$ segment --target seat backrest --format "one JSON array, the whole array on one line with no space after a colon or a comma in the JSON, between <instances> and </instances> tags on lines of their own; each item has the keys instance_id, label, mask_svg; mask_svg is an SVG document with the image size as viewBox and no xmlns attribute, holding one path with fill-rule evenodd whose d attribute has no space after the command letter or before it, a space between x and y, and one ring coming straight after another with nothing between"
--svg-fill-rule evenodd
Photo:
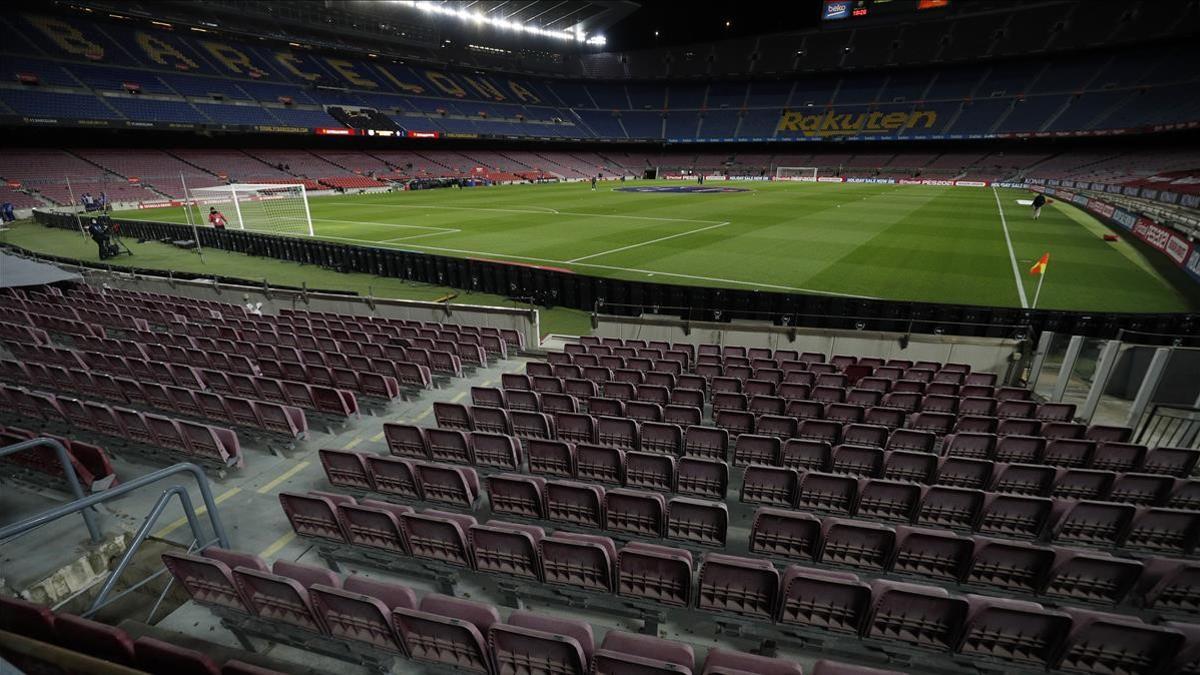
<instances>
[{"instance_id":1,"label":"seat backrest","mask_svg":"<svg viewBox=\"0 0 1200 675\"><path fill-rule=\"evenodd\" d=\"M394 608L392 614L393 620L397 633L406 646L408 654L415 660L436 663L473 673L490 673L490 661L483 635L474 623L425 611L400 608Z\"/></svg>"},{"instance_id":2,"label":"seat backrest","mask_svg":"<svg viewBox=\"0 0 1200 675\"><path fill-rule=\"evenodd\" d=\"M217 666L208 656L201 652L180 647L149 637L142 637L135 640L134 647L138 668L153 673L171 673L175 675L218 675Z\"/></svg>"},{"instance_id":3,"label":"seat backrest","mask_svg":"<svg viewBox=\"0 0 1200 675\"><path fill-rule=\"evenodd\" d=\"M780 577L778 571L769 561L712 553L707 553L702 561L698 585L698 607L712 611L728 612L770 620L774 613L780 589Z\"/></svg>"},{"instance_id":4,"label":"seat backrest","mask_svg":"<svg viewBox=\"0 0 1200 675\"><path fill-rule=\"evenodd\" d=\"M594 638L591 624L586 621L575 619L557 617L527 610L514 610L507 619L507 625L570 637L580 645L585 657L585 664L589 660L594 649Z\"/></svg>"}]
</instances>

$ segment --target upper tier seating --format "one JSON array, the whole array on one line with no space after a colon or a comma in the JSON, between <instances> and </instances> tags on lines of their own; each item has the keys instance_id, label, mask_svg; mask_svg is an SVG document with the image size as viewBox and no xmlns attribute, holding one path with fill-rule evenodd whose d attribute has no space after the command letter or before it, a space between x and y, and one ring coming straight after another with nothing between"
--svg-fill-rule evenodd
<instances>
[{"instance_id":1,"label":"upper tier seating","mask_svg":"<svg viewBox=\"0 0 1200 675\"><path fill-rule=\"evenodd\" d=\"M1093 20L1068 13L1066 28L1049 39L1043 31L1016 31L996 26L1007 14L973 16L948 24L931 20L895 39L893 29L820 31L799 38L785 35L696 48L703 52L670 50L626 55L630 62L617 70L643 82L542 79L439 69L312 54L294 54L283 70L265 46L222 38L223 58L211 60L199 36L175 33L170 55L150 50L146 34L132 25L81 22L72 17L56 17L72 30L72 41L62 40L62 25L22 14L12 17L14 60L11 75L26 84L0 89L0 111L28 117L114 121L169 121L177 124L322 127L338 124L321 106L374 107L404 130L522 137L687 140L827 137L832 125L861 136L899 138L1142 129L1157 125L1195 122L1200 112L1194 71L1171 66L1200 59L1195 42L1117 48L1110 54L1066 58L1050 55L1045 63L980 63L879 74L861 66L907 64L936 59L951 62L988 52L982 46L996 42L996 55L1013 56L1020 37L1061 47L1083 39L1079 27ZM748 64L753 56L755 74L788 73L794 82L679 82L678 78L707 77L717 61ZM1153 12L1143 9L1112 20L1119 34L1146 35L1147 25L1133 20ZM521 162L484 157L475 163L518 176ZM860 69L797 79L796 71L837 68L845 60ZM86 54L62 46L89 43ZM297 171L311 178L334 174ZM464 54L464 66L479 57Z\"/></svg>"}]
</instances>

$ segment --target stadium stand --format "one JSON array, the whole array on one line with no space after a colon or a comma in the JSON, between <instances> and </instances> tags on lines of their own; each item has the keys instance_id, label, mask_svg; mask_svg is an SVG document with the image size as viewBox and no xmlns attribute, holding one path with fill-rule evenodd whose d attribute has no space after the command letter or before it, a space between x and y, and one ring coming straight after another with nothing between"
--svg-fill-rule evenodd
<instances>
[{"instance_id":1,"label":"stadium stand","mask_svg":"<svg viewBox=\"0 0 1200 675\"><path fill-rule=\"evenodd\" d=\"M35 75L37 82L0 88L0 100L17 115L186 124L330 126L336 120L314 104L373 108L393 118L400 128L486 135L580 138L701 140L708 139L822 137L829 128L825 114L864 120L873 112L905 115L901 123L841 122L860 134L882 137L978 137L1043 132L1085 133L1097 130L1127 130L1195 121L1200 107L1190 73L1163 67L1167 53L1185 59L1194 57L1195 43L1160 47L1133 47L1110 56L1078 57L1064 64L956 65L937 71L888 75L849 73L783 83L715 82L696 84L557 82L428 71L414 65L389 69L353 60L339 71L310 56L298 57L291 70L270 67L255 48L236 42L219 43L235 61L210 63L191 57L207 50L189 36L177 35L168 59L157 51L121 51L110 40L142 45L145 35L129 27L85 25L66 18L50 23L28 14L11 20L28 40L15 43L20 58L12 62L13 74ZM958 19L953 40L939 58L952 63L972 53L997 32L994 15ZM95 44L103 65L78 63L80 56L55 41L67 31ZM846 44L848 33L810 34L806 40ZM689 70L673 60L672 76L706 75L707 69ZM315 80L344 90L305 90L299 86ZM837 59L805 66L832 69ZM255 79L248 78L244 63L253 64ZM45 60L46 55L72 60L65 63Z\"/></svg>"}]
</instances>

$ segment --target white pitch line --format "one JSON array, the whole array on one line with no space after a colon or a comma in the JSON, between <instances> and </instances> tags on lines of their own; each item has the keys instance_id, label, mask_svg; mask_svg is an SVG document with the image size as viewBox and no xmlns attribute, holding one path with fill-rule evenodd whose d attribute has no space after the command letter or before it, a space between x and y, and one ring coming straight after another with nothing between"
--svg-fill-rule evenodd
<instances>
[{"instance_id":1,"label":"white pitch line","mask_svg":"<svg viewBox=\"0 0 1200 675\"><path fill-rule=\"evenodd\" d=\"M1022 308L1028 308L1028 303L1024 287L1021 279L1015 254L1001 202L995 187L992 187L992 189L999 212L1010 259L1015 282Z\"/></svg>"},{"instance_id":2,"label":"white pitch line","mask_svg":"<svg viewBox=\"0 0 1200 675\"><path fill-rule=\"evenodd\" d=\"M371 208L381 207L388 208L431 209L460 210L511 213L548 213L559 214L557 210L546 207L534 207L517 209L482 207L472 207L437 205L399 204L372 204L350 203L329 203L322 206L352 206L358 208L366 207Z\"/></svg>"},{"instance_id":3,"label":"white pitch line","mask_svg":"<svg viewBox=\"0 0 1200 675\"><path fill-rule=\"evenodd\" d=\"M423 209L444 209L474 211L516 213L532 213L541 214L550 213L557 215L604 218L645 220L671 222L716 223L721 221L693 219L614 214L589 213L560 211L551 209L549 212L526 209L513 209L474 207L446 206L395 204L373 204L369 207ZM326 206L349 206L362 207L367 205L360 204L332 203ZM321 217L316 220L326 220Z\"/></svg>"},{"instance_id":4,"label":"white pitch line","mask_svg":"<svg viewBox=\"0 0 1200 675\"><path fill-rule=\"evenodd\" d=\"M386 223L374 221L362 221L344 220L324 218L315 218L316 221L333 223L378 226L404 228L457 232L462 230L453 228L397 223Z\"/></svg>"},{"instance_id":5,"label":"white pitch line","mask_svg":"<svg viewBox=\"0 0 1200 675\"><path fill-rule=\"evenodd\" d=\"M415 244L411 244L404 247L477 256L484 258L513 260L558 265L574 264L578 266L627 272L723 283L734 285L790 291L842 297L877 300L882 298L872 296L843 293L821 290L723 278L702 276L591 263L571 263L567 261L509 254L479 251ZM325 236L320 238L342 241L350 241L378 245L382 242Z\"/></svg>"},{"instance_id":6,"label":"white pitch line","mask_svg":"<svg viewBox=\"0 0 1200 675\"><path fill-rule=\"evenodd\" d=\"M624 251L669 240L702 232L726 226L731 222L725 221L716 224L666 236L651 240L580 257L565 262L573 264L586 260L610 254Z\"/></svg>"},{"instance_id":7,"label":"white pitch line","mask_svg":"<svg viewBox=\"0 0 1200 675\"><path fill-rule=\"evenodd\" d=\"M797 287L786 286L755 282L750 282L712 277L621 267L588 263L578 263L582 266L618 271L633 272L657 276L665 276L704 281L708 281L751 286L758 288L768 288L772 289L860 299L879 300L876 296L859 295Z\"/></svg>"},{"instance_id":8,"label":"white pitch line","mask_svg":"<svg viewBox=\"0 0 1200 675\"><path fill-rule=\"evenodd\" d=\"M401 242L425 237L440 236L461 232L459 229L451 229L451 230L439 232L432 232L421 234L382 240L381 243Z\"/></svg>"}]
</instances>

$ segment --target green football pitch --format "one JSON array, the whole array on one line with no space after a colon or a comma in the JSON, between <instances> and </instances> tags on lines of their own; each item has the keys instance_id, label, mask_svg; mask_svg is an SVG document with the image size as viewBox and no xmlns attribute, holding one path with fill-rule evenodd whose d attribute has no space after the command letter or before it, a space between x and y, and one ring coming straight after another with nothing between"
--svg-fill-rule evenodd
<instances>
[{"instance_id":1,"label":"green football pitch","mask_svg":"<svg viewBox=\"0 0 1200 675\"><path fill-rule=\"evenodd\" d=\"M1153 312L1187 311L1193 307L1188 297L1157 272L1143 254L1127 241L1104 242L1105 226L1073 206L1054 204L1033 221L1030 207L1017 202L1033 196L1021 190L905 185L781 183L711 183L704 186L743 188L738 192L692 193L623 191L619 188L680 187L680 182L603 183L594 192L587 183L523 185L316 197L310 198L310 211L317 238L451 256L517 262L603 276L668 283L904 300L1020 307L1033 304L1037 279L1028 268L1046 251L1052 256L1037 307L1088 311ZM185 222L181 207L120 213L134 219ZM269 232L274 226L267 219L246 225Z\"/></svg>"}]
</instances>

